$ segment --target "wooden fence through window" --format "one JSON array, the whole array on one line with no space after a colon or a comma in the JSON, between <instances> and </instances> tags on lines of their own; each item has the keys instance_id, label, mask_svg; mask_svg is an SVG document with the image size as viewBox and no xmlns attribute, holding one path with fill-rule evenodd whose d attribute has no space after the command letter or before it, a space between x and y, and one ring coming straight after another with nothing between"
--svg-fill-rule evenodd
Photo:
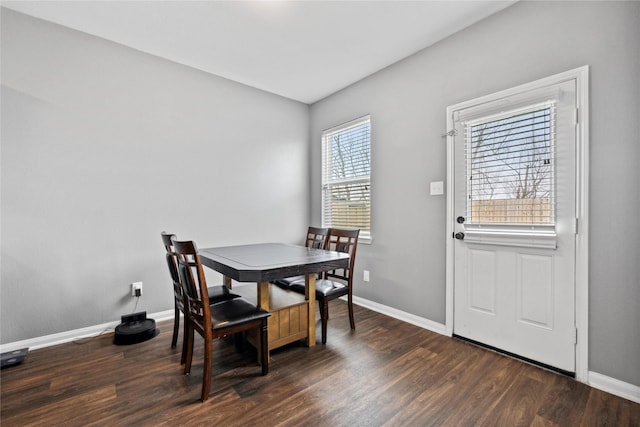
<instances>
[{"instance_id":1,"label":"wooden fence through window","mask_svg":"<svg viewBox=\"0 0 640 427\"><path fill-rule=\"evenodd\" d=\"M331 209L332 227L341 228L359 228L363 232L370 232L370 203L363 201L333 201L331 205Z\"/></svg>"},{"instance_id":2,"label":"wooden fence through window","mask_svg":"<svg viewBox=\"0 0 640 427\"><path fill-rule=\"evenodd\" d=\"M532 198L530 199L506 199L484 200L473 200L471 206L471 223L495 223L534 224L553 224L553 217L551 209L551 202L549 198Z\"/></svg>"}]
</instances>

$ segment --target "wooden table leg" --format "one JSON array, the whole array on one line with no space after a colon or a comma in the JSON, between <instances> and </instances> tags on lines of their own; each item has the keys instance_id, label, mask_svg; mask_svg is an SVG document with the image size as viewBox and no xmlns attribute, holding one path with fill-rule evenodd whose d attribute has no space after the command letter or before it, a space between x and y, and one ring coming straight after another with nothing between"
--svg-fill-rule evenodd
<instances>
[{"instance_id":1,"label":"wooden table leg","mask_svg":"<svg viewBox=\"0 0 640 427\"><path fill-rule=\"evenodd\" d=\"M257 305L264 310L270 311L269 304L269 282L259 282L257 285ZM261 361L261 352L260 345L256 342L256 348L258 352L258 360ZM267 354L270 355L269 340L267 333L267 342L265 346L267 350ZM258 337L260 338L260 334Z\"/></svg>"},{"instance_id":2,"label":"wooden table leg","mask_svg":"<svg viewBox=\"0 0 640 427\"><path fill-rule=\"evenodd\" d=\"M232 280L231 278L227 276L223 276L223 285L228 289L232 289Z\"/></svg>"},{"instance_id":3,"label":"wooden table leg","mask_svg":"<svg viewBox=\"0 0 640 427\"><path fill-rule=\"evenodd\" d=\"M316 336L315 305L316 300L315 295L315 285L316 277L315 273L311 274L307 274L305 277L305 297L308 302L308 335L307 342L309 348L315 346L316 340Z\"/></svg>"},{"instance_id":4,"label":"wooden table leg","mask_svg":"<svg viewBox=\"0 0 640 427\"><path fill-rule=\"evenodd\" d=\"M267 311L270 311L269 302L269 282L259 282L257 286L257 303L259 307Z\"/></svg>"}]
</instances>

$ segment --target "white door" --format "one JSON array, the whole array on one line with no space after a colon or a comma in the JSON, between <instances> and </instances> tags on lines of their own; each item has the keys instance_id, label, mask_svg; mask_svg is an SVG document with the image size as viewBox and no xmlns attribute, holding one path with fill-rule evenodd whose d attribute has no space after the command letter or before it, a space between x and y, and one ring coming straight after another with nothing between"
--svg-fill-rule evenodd
<instances>
[{"instance_id":1,"label":"white door","mask_svg":"<svg viewBox=\"0 0 640 427\"><path fill-rule=\"evenodd\" d=\"M575 237L577 224L576 215L576 80L570 80L474 104L466 103L464 108L452 110L455 127L453 148L454 188L453 227L454 233L454 334L569 372L575 372Z\"/></svg>"}]
</instances>

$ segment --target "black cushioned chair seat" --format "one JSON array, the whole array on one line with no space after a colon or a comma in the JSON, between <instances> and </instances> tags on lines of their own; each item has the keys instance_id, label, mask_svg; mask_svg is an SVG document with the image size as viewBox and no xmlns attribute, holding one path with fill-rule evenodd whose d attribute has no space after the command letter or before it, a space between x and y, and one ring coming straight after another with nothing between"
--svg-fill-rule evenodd
<instances>
[{"instance_id":1,"label":"black cushioned chair seat","mask_svg":"<svg viewBox=\"0 0 640 427\"><path fill-rule=\"evenodd\" d=\"M207 287L210 305L211 304L223 301L230 299L238 298L241 296L231 293L229 289L221 285L216 285L218 286Z\"/></svg>"},{"instance_id":2,"label":"black cushioned chair seat","mask_svg":"<svg viewBox=\"0 0 640 427\"><path fill-rule=\"evenodd\" d=\"M305 277L303 276L296 276L288 278L280 279L279 279L273 282L276 285L283 289L291 289L292 284L295 282L302 281L303 287L304 289L304 285Z\"/></svg>"},{"instance_id":3,"label":"black cushioned chair seat","mask_svg":"<svg viewBox=\"0 0 640 427\"><path fill-rule=\"evenodd\" d=\"M341 294L346 295L348 291L347 285L340 282L323 279L319 279L315 281L316 295L328 296L335 294ZM295 281L290 284L290 289L300 293L305 293L305 283L304 279L302 280Z\"/></svg>"},{"instance_id":4,"label":"black cushioned chair seat","mask_svg":"<svg viewBox=\"0 0 640 427\"><path fill-rule=\"evenodd\" d=\"M252 320L256 320L269 317L272 314L259 308L243 298L239 297L219 302L211 305L212 330L232 327L236 324L241 324Z\"/></svg>"}]
</instances>

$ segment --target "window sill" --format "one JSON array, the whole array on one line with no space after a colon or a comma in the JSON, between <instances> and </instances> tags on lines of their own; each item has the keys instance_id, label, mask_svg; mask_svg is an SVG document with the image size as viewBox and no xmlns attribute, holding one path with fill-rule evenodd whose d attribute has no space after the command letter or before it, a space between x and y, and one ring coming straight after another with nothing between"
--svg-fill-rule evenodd
<instances>
[{"instance_id":1,"label":"window sill","mask_svg":"<svg viewBox=\"0 0 640 427\"><path fill-rule=\"evenodd\" d=\"M552 232L545 233L541 232L526 233L510 231L476 231L466 230L464 233L464 241L468 243L523 247L549 249L557 249L556 233Z\"/></svg>"},{"instance_id":2,"label":"window sill","mask_svg":"<svg viewBox=\"0 0 640 427\"><path fill-rule=\"evenodd\" d=\"M368 244L368 245L372 244L372 242L373 238L370 236L366 236L368 237L359 237L358 239L358 243L364 244Z\"/></svg>"}]
</instances>

